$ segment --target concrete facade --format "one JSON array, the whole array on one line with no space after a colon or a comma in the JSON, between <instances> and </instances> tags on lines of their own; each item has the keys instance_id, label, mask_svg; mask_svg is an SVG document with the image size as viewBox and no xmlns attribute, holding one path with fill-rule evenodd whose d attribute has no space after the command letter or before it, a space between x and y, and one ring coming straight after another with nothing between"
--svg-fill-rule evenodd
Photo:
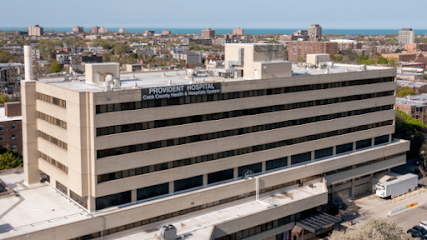
<instances>
[{"instance_id":1,"label":"concrete facade","mask_svg":"<svg viewBox=\"0 0 427 240\"><path fill-rule=\"evenodd\" d=\"M400 31L399 32L398 41L399 45L404 46L406 45L404 44L414 44L415 38L415 32L411 30L413 29L411 28L404 28Z\"/></svg>"},{"instance_id":2,"label":"concrete facade","mask_svg":"<svg viewBox=\"0 0 427 240\"><path fill-rule=\"evenodd\" d=\"M283 46L262 44L226 44L225 69L243 70L242 76L234 78L197 78L198 84L220 84L220 93L174 98L162 98L164 91L176 91L185 80L184 86L202 87L206 85L189 85L186 76L164 74L153 80L147 75L118 75L116 66L111 64L87 65L85 81L67 82L22 81L22 97L25 183L31 185L40 181L40 171L48 175L50 184L89 211L95 217L13 237L18 240L30 235L32 239L42 239L49 235L52 239L96 239L101 235L113 237L139 230L149 229L160 225L256 199L255 191L266 197L273 192L306 187L315 179L328 178L328 185L375 171L381 171L406 162L403 154L409 149L409 142L390 139L394 132L395 68L374 68L364 71L343 71L330 74L293 76L291 63L283 61ZM317 179L315 184L325 185L324 191L317 195L283 203L287 210L269 213L268 209L234 219L227 224L213 224L221 231L208 234L212 240L270 221L328 203L325 181ZM122 86L110 88L97 75L112 75L122 80ZM262 234L263 238L271 237L293 226L292 223ZM66 172L48 163L41 153L68 167ZM40 113L50 116L54 123L38 117ZM263 69L256 78L255 69ZM373 166L370 171L362 166Z\"/></svg>"}]
</instances>

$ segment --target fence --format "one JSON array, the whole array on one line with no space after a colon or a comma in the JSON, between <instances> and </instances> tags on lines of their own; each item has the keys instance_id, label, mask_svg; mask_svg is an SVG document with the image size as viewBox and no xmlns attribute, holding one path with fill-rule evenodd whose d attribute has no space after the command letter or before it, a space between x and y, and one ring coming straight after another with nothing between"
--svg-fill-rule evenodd
<instances>
[{"instance_id":1,"label":"fence","mask_svg":"<svg viewBox=\"0 0 427 240\"><path fill-rule=\"evenodd\" d=\"M427 191L426 187L423 186L423 187L417 189L416 191L408 192L398 196L399 197L392 198L392 202L393 204L405 199L408 199L415 196L416 195L418 195L424 192L425 191Z\"/></svg>"}]
</instances>

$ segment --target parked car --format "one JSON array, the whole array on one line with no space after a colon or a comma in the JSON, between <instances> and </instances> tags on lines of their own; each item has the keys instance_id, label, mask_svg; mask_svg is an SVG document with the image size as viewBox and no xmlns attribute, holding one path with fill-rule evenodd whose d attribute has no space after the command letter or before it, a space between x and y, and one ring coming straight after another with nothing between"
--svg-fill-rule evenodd
<instances>
[{"instance_id":1,"label":"parked car","mask_svg":"<svg viewBox=\"0 0 427 240\"><path fill-rule=\"evenodd\" d=\"M427 221L421 221L420 224L420 226L427 230Z\"/></svg>"},{"instance_id":2,"label":"parked car","mask_svg":"<svg viewBox=\"0 0 427 240\"><path fill-rule=\"evenodd\" d=\"M423 236L427 236L427 229L424 228L420 226L416 226L412 228L420 232Z\"/></svg>"},{"instance_id":3,"label":"parked car","mask_svg":"<svg viewBox=\"0 0 427 240\"><path fill-rule=\"evenodd\" d=\"M424 240L425 238L426 240L425 236L422 235L422 233L414 229L410 229L406 232L410 234L411 234L412 237Z\"/></svg>"}]
</instances>

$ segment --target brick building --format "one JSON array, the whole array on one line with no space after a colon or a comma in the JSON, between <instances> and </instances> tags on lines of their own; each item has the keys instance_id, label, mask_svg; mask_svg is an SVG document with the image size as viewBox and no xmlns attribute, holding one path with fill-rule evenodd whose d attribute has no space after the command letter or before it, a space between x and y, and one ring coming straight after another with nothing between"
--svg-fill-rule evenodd
<instances>
[{"instance_id":1,"label":"brick building","mask_svg":"<svg viewBox=\"0 0 427 240\"><path fill-rule=\"evenodd\" d=\"M171 31L167 30L163 30L161 33L161 35L170 35L171 33Z\"/></svg>"},{"instance_id":2,"label":"brick building","mask_svg":"<svg viewBox=\"0 0 427 240\"><path fill-rule=\"evenodd\" d=\"M412 53L416 51L427 52L427 44L413 43L415 44L405 44L405 49L407 52L408 53Z\"/></svg>"},{"instance_id":3,"label":"brick building","mask_svg":"<svg viewBox=\"0 0 427 240\"><path fill-rule=\"evenodd\" d=\"M201 30L201 38L214 38L215 36L215 30L211 30L211 28L206 28L206 30Z\"/></svg>"},{"instance_id":4,"label":"brick building","mask_svg":"<svg viewBox=\"0 0 427 240\"><path fill-rule=\"evenodd\" d=\"M303 57L304 61L306 60L306 55L309 54L323 53L324 54L336 53L338 49L338 44L333 42L310 41L290 41L288 44L288 60L291 61L295 61L297 60L297 56L299 55ZM314 38L310 39L314 41Z\"/></svg>"},{"instance_id":5,"label":"brick building","mask_svg":"<svg viewBox=\"0 0 427 240\"><path fill-rule=\"evenodd\" d=\"M417 59L417 54L413 53L390 53L388 54L382 54L381 56L387 59L393 59L397 61L403 61L407 62L412 61L416 59Z\"/></svg>"},{"instance_id":6,"label":"brick building","mask_svg":"<svg viewBox=\"0 0 427 240\"><path fill-rule=\"evenodd\" d=\"M73 27L73 33L83 33L84 31L84 27L76 26L77 27Z\"/></svg>"},{"instance_id":7,"label":"brick building","mask_svg":"<svg viewBox=\"0 0 427 240\"><path fill-rule=\"evenodd\" d=\"M5 106L0 108L0 140L1 146L12 149L16 149L19 154L22 154L22 130L21 123L22 119L21 112L21 102L8 102L3 105Z\"/></svg>"},{"instance_id":8,"label":"brick building","mask_svg":"<svg viewBox=\"0 0 427 240\"><path fill-rule=\"evenodd\" d=\"M233 29L233 35L240 36L244 35L244 29L241 29L240 27L236 29Z\"/></svg>"},{"instance_id":9,"label":"brick building","mask_svg":"<svg viewBox=\"0 0 427 240\"><path fill-rule=\"evenodd\" d=\"M94 33L96 33L94 34L98 33L98 31L99 27L95 26L96 27L91 27L91 31L89 32Z\"/></svg>"},{"instance_id":10,"label":"brick building","mask_svg":"<svg viewBox=\"0 0 427 240\"><path fill-rule=\"evenodd\" d=\"M396 109L400 110L414 118L420 120L425 124L427 124L426 108L427 106L427 94L419 94L421 95L417 95L411 96L409 95L405 97L396 98Z\"/></svg>"}]
</instances>

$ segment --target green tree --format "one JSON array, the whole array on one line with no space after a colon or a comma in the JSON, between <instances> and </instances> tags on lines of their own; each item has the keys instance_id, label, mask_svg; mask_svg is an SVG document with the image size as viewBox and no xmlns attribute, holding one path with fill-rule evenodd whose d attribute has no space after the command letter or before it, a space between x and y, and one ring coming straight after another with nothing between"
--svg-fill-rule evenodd
<instances>
[{"instance_id":1,"label":"green tree","mask_svg":"<svg viewBox=\"0 0 427 240\"><path fill-rule=\"evenodd\" d=\"M303 62L304 60L304 59L301 55L297 55L296 61L299 62Z\"/></svg>"},{"instance_id":2,"label":"green tree","mask_svg":"<svg viewBox=\"0 0 427 240\"><path fill-rule=\"evenodd\" d=\"M118 44L113 47L113 48L116 55L123 55L121 54L129 53L130 51L130 46L127 44Z\"/></svg>"},{"instance_id":3,"label":"green tree","mask_svg":"<svg viewBox=\"0 0 427 240\"><path fill-rule=\"evenodd\" d=\"M0 153L0 170L22 167L23 166L23 162L22 157L17 154L16 151L17 150L10 151L8 148L5 153L4 151L1 155Z\"/></svg>"},{"instance_id":4,"label":"green tree","mask_svg":"<svg viewBox=\"0 0 427 240\"><path fill-rule=\"evenodd\" d=\"M361 226L356 230L348 229L345 233L340 231L334 231L328 239L331 240L411 240L412 238L411 236L403 231L402 227L398 225L392 221L387 221L383 219L379 218L369 219Z\"/></svg>"},{"instance_id":5,"label":"green tree","mask_svg":"<svg viewBox=\"0 0 427 240\"><path fill-rule=\"evenodd\" d=\"M0 50L0 63L7 63L14 60L14 56L8 52L3 50Z\"/></svg>"},{"instance_id":6,"label":"green tree","mask_svg":"<svg viewBox=\"0 0 427 240\"><path fill-rule=\"evenodd\" d=\"M368 58L364 56L360 56L356 58L356 60L358 63L362 63L367 60L368 60Z\"/></svg>"},{"instance_id":7,"label":"green tree","mask_svg":"<svg viewBox=\"0 0 427 240\"><path fill-rule=\"evenodd\" d=\"M408 87L406 87L404 88L398 92L397 91L396 97L403 97L409 95L414 95L416 94L414 90L413 90Z\"/></svg>"},{"instance_id":8,"label":"green tree","mask_svg":"<svg viewBox=\"0 0 427 240\"><path fill-rule=\"evenodd\" d=\"M109 51L103 51L101 54L103 62L110 62L111 60L112 53Z\"/></svg>"},{"instance_id":9,"label":"green tree","mask_svg":"<svg viewBox=\"0 0 427 240\"><path fill-rule=\"evenodd\" d=\"M8 95L2 94L0 96L0 103L3 104L6 102L10 101L9 100L7 96Z\"/></svg>"},{"instance_id":10,"label":"green tree","mask_svg":"<svg viewBox=\"0 0 427 240\"><path fill-rule=\"evenodd\" d=\"M49 70L49 73L52 73L61 72L62 68L60 64L55 60L52 60Z\"/></svg>"},{"instance_id":11,"label":"green tree","mask_svg":"<svg viewBox=\"0 0 427 240\"><path fill-rule=\"evenodd\" d=\"M382 57L378 58L378 59L377 63L380 64L384 64L382 65L388 64L388 60L385 58Z\"/></svg>"}]
</instances>

